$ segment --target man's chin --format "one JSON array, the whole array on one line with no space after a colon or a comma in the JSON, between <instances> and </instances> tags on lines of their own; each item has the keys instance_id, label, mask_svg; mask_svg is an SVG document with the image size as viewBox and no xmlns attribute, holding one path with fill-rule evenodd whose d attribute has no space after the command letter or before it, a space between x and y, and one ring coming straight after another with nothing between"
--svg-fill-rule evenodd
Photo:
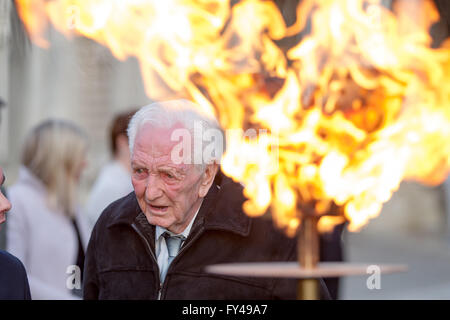
<instances>
[{"instance_id":1,"label":"man's chin","mask_svg":"<svg viewBox=\"0 0 450 320\"><path fill-rule=\"evenodd\" d=\"M155 215L151 213L147 212L145 214L149 223L153 225L162 227L167 229L167 228L171 226L172 224L169 220L168 222L168 217L166 216Z\"/></svg>"}]
</instances>

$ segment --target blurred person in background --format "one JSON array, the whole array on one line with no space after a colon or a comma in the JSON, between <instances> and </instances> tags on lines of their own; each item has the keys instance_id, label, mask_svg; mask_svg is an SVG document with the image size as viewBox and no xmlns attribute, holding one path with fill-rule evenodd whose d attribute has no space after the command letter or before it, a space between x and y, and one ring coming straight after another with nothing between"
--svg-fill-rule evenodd
<instances>
[{"instance_id":1,"label":"blurred person in background","mask_svg":"<svg viewBox=\"0 0 450 320\"><path fill-rule=\"evenodd\" d=\"M20 260L7 252L0 250L0 300L30 300L31 298L28 280L25 269ZM2 225L6 219L6 214L11 208L11 204L0 190L0 230ZM1 167L0 168L0 186L3 186L6 178Z\"/></svg>"},{"instance_id":2,"label":"blurred person in background","mask_svg":"<svg viewBox=\"0 0 450 320\"><path fill-rule=\"evenodd\" d=\"M7 240L7 251L16 256L23 262L27 271L33 299L77 299L68 286L69 270L75 265L79 267L79 277L81 282L84 263L84 255L85 245L88 239L88 227L77 207L77 192L82 171L86 164L87 139L84 133L75 125L70 122L62 120L47 120L40 124L31 131L26 139L23 151L18 181L7 190L12 206L8 219Z\"/></svg>"},{"instance_id":3,"label":"blurred person in background","mask_svg":"<svg viewBox=\"0 0 450 320\"><path fill-rule=\"evenodd\" d=\"M131 174L130 155L126 130L130 119L137 110L133 110L118 114L114 117L110 131L110 148L113 158L103 167L94 183L87 202L85 209L91 229L93 228L98 218L104 209L111 203L116 200L125 196L134 190L131 181Z\"/></svg>"}]
</instances>

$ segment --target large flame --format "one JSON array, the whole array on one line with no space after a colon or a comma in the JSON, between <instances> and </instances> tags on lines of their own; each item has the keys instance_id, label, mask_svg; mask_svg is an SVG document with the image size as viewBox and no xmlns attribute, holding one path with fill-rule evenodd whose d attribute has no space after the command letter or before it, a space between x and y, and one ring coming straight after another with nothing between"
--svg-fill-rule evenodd
<instances>
[{"instance_id":1,"label":"large flame","mask_svg":"<svg viewBox=\"0 0 450 320\"><path fill-rule=\"evenodd\" d=\"M245 137L237 130L229 131L226 152L221 163L225 172L246 186L245 192L249 199L243 206L248 215L261 215L270 207L276 224L293 235L305 214L324 215L318 224L324 229L344 218L350 221L350 230L356 230L375 217L403 179L412 179L428 184L442 183L450 169L450 41L445 41L439 49L432 49L429 27L440 18L432 1L396 1L392 9L384 8L378 0L303 0L297 8L297 21L287 28L276 5L269 1L244 0L232 5L226 0L52 0L16 0L20 15L33 39L39 45L48 46L44 34L48 20L61 32L67 35L80 34L109 47L118 59L138 57L148 96L156 100L179 96L192 98L207 112L215 114L225 129L256 129L254 138ZM287 51L279 47L277 41L297 34L308 26L311 31L298 43Z\"/></svg>"}]
</instances>

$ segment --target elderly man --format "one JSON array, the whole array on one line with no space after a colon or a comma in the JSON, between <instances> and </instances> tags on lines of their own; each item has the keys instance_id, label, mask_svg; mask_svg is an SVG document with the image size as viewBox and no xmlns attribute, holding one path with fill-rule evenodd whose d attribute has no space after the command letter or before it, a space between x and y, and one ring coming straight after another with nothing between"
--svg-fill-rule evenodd
<instances>
[{"instance_id":1,"label":"elderly man","mask_svg":"<svg viewBox=\"0 0 450 320\"><path fill-rule=\"evenodd\" d=\"M30 300L31 298L28 280L25 269L21 261L12 255L0 249L0 300ZM6 218L5 213L11 209L11 204L0 190L0 225L5 222ZM0 168L0 186L2 186L5 181L5 176L1 167Z\"/></svg>"},{"instance_id":2,"label":"elderly man","mask_svg":"<svg viewBox=\"0 0 450 320\"><path fill-rule=\"evenodd\" d=\"M241 209L244 200L242 186L217 172L221 152L215 152L215 156L205 159L203 152L209 144L193 141L196 126L204 131L221 132L217 122L199 113L191 102L184 100L177 100L152 104L139 110L131 120L128 131L131 157L133 192L109 205L101 215L92 233L86 257L84 291L84 299L296 299L296 280L290 279L276 279L241 277L209 274L204 271L205 266L217 263L294 260L296 255L295 240L287 238L280 232L274 229L270 220L259 218L248 218ZM215 141L214 149L221 148L221 141Z\"/></svg>"}]
</instances>

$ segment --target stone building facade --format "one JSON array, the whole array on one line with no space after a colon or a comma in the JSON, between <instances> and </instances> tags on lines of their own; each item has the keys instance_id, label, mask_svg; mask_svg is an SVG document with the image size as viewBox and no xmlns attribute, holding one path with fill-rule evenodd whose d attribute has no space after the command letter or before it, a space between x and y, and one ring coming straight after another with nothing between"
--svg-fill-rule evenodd
<instances>
[{"instance_id":1,"label":"stone building facade","mask_svg":"<svg viewBox=\"0 0 450 320\"><path fill-rule=\"evenodd\" d=\"M120 62L113 57L108 49L88 39L81 37L68 39L50 27L46 36L51 45L48 49L41 48L30 42L13 6L4 4L11 2L1 0L0 17L6 26L7 34L0 46L0 94L7 106L2 112L0 159L12 181L17 173L22 142L29 129L45 118L53 117L69 119L77 123L88 133L90 142L89 165L83 181L86 190L95 177L98 169L109 158L108 128L115 113L150 103L150 99L145 95L137 61L131 59L125 62ZM9 15L3 11L10 11Z\"/></svg>"}]
</instances>

